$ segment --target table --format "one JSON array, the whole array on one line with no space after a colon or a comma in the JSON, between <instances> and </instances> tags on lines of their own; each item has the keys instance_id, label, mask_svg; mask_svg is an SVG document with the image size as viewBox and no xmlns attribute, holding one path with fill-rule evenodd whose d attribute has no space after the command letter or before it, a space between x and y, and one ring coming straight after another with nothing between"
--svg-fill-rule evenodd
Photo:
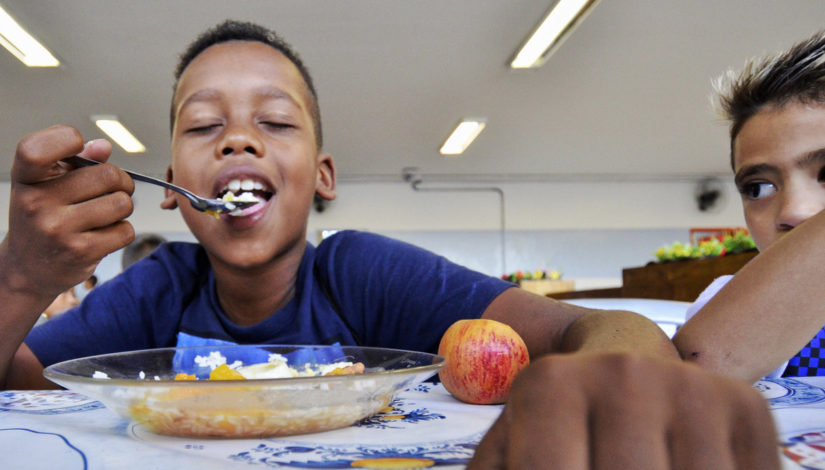
<instances>
[{"instance_id":1,"label":"table","mask_svg":"<svg viewBox=\"0 0 825 470\"><path fill-rule=\"evenodd\" d=\"M169 469L318 468L351 468L358 465L368 468L411 468L438 465L439 469L462 469L470 459L478 442L501 411L501 405L477 406L464 404L452 398L440 384L422 383L399 394L386 410L354 426L324 433L268 439L191 439L155 435L139 425L122 419L99 402L70 391L0 391L0 468L63 470L133 468Z\"/></svg>"},{"instance_id":2,"label":"table","mask_svg":"<svg viewBox=\"0 0 825 470\"><path fill-rule=\"evenodd\" d=\"M783 456L782 461L783 469L804 470L825 469L825 377L807 377L791 379L768 379L757 382L755 386L769 402L775 421L779 438L779 448Z\"/></svg>"},{"instance_id":3,"label":"table","mask_svg":"<svg viewBox=\"0 0 825 470\"><path fill-rule=\"evenodd\" d=\"M155 435L136 424L123 420L98 402L69 391L0 391L0 460L2 468L48 469L52 470L142 468L179 470L183 468L217 469L266 468L351 468L355 465L370 468L416 468L437 465L439 469L462 469L471 457L478 442L501 411L501 406L472 406L455 401L439 384L423 383L401 393L388 409L357 425L324 433L268 439L227 440L174 438ZM757 382L754 386L768 399L777 424L783 468L789 470L825 469L825 382L824 378L773 379Z\"/></svg>"}]
</instances>

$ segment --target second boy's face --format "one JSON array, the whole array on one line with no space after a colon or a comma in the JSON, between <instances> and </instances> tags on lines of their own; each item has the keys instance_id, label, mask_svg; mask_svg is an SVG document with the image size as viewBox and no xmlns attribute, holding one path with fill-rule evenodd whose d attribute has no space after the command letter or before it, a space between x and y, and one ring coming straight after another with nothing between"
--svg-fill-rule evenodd
<instances>
[{"instance_id":1,"label":"second boy's face","mask_svg":"<svg viewBox=\"0 0 825 470\"><path fill-rule=\"evenodd\" d=\"M734 167L736 183L742 198L746 222L757 246L762 251L794 227L825 208L825 106L803 104L792 102L780 108L769 108L758 113L747 121L734 141Z\"/></svg>"},{"instance_id":2,"label":"second boy's face","mask_svg":"<svg viewBox=\"0 0 825 470\"><path fill-rule=\"evenodd\" d=\"M185 200L172 193L190 229L210 254L213 261L234 268L253 268L264 264L296 247L302 250L310 208L316 192L329 199L334 197L334 169L331 158L317 149L312 117L310 97L300 72L286 57L268 45L247 41L234 41L211 46L195 58L182 73L173 103L175 118L172 140L172 160L168 176L171 181L200 195L217 198L231 191L236 195L246 192L258 197L259 203L244 210L240 216L222 215L217 219L193 210Z\"/></svg>"}]
</instances>

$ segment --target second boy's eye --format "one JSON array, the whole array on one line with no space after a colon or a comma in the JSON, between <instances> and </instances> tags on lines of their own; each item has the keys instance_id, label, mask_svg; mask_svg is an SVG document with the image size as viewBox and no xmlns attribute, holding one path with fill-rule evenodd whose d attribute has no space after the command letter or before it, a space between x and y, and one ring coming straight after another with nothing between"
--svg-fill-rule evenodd
<instances>
[{"instance_id":1,"label":"second boy's eye","mask_svg":"<svg viewBox=\"0 0 825 470\"><path fill-rule=\"evenodd\" d=\"M752 182L743 184L739 189L739 192L746 198L752 200L757 200L775 193L777 188L774 184L766 182Z\"/></svg>"}]
</instances>

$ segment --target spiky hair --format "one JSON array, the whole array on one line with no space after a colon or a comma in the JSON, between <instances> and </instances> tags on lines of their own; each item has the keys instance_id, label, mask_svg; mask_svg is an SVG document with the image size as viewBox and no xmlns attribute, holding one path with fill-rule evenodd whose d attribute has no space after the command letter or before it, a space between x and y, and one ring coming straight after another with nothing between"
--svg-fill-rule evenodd
<instances>
[{"instance_id":1,"label":"spiky hair","mask_svg":"<svg viewBox=\"0 0 825 470\"><path fill-rule=\"evenodd\" d=\"M714 92L712 100L717 113L724 119L730 121L730 132L731 166L733 167L734 140L748 119L767 107L781 107L789 102L812 103L825 103L825 31L821 31L782 52L748 60L741 71L729 70L713 81Z\"/></svg>"}]
</instances>

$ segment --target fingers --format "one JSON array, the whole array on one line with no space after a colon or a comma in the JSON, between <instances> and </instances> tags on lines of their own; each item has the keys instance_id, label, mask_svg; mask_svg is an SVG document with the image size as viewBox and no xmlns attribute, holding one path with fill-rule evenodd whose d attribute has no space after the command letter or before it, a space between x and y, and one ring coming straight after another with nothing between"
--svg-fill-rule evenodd
<instances>
[{"instance_id":1,"label":"fingers","mask_svg":"<svg viewBox=\"0 0 825 470\"><path fill-rule=\"evenodd\" d=\"M537 362L540 367L525 369L513 384L507 404L507 411L511 417L507 459L508 469L545 468L579 470L589 470L589 454L590 440L587 415L589 406L586 394L578 383L568 381L570 376L569 363L562 357L546 357ZM543 442L538 445L534 439L540 435ZM541 402L535 399L541 397Z\"/></svg>"},{"instance_id":2,"label":"fingers","mask_svg":"<svg viewBox=\"0 0 825 470\"><path fill-rule=\"evenodd\" d=\"M723 470L729 470L750 468L739 465L733 452L732 435L738 425L733 408L738 406L729 393L724 391L728 384L698 370L688 370L679 387L674 387L673 392L670 443L672 467L675 470L685 470L711 468Z\"/></svg>"},{"instance_id":3,"label":"fingers","mask_svg":"<svg viewBox=\"0 0 825 470\"><path fill-rule=\"evenodd\" d=\"M107 161L109 156L111 155L112 149L111 143L103 139L96 139L86 143L83 150L77 155L87 158L103 162Z\"/></svg>"},{"instance_id":4,"label":"fingers","mask_svg":"<svg viewBox=\"0 0 825 470\"><path fill-rule=\"evenodd\" d=\"M11 172L11 181L27 184L32 184L53 178L66 172L57 162L61 159L76 154L82 151L84 147L84 142L82 136L75 128L61 125L52 127L26 136L18 144Z\"/></svg>"},{"instance_id":5,"label":"fingers","mask_svg":"<svg viewBox=\"0 0 825 470\"><path fill-rule=\"evenodd\" d=\"M483 439L468 469L525 469L540 468L574 470L589 470L589 440L587 400L576 382L570 382L565 376L567 371L564 360L558 357L547 356L535 362L521 373L513 384L503 413Z\"/></svg>"},{"instance_id":6,"label":"fingers","mask_svg":"<svg viewBox=\"0 0 825 470\"><path fill-rule=\"evenodd\" d=\"M474 457L467 467L467 470L503 470L507 468L505 457L508 455L507 449L509 442L508 437L509 425L505 410L485 435L475 452Z\"/></svg>"},{"instance_id":7,"label":"fingers","mask_svg":"<svg viewBox=\"0 0 825 470\"><path fill-rule=\"evenodd\" d=\"M741 393L742 397L738 402L739 406L733 419L742 424L735 428L733 438L734 455L739 469L770 470L780 468L779 454L777 445L779 441L773 419L763 396L746 383L734 383L730 386L745 387ZM770 445L771 441L775 445Z\"/></svg>"},{"instance_id":8,"label":"fingers","mask_svg":"<svg viewBox=\"0 0 825 470\"><path fill-rule=\"evenodd\" d=\"M33 186L42 191L47 191L54 199L66 204L76 204L86 202L118 192L123 192L125 197L134 193L134 181L124 172L118 168L111 165L96 165L90 167L78 168L67 172L59 178L54 178Z\"/></svg>"},{"instance_id":9,"label":"fingers","mask_svg":"<svg viewBox=\"0 0 825 470\"><path fill-rule=\"evenodd\" d=\"M54 295L87 278L102 257L128 244L134 238L134 229L124 219L132 213L133 205L130 195L134 190L134 181L121 170L110 165L98 165L91 167L73 168L59 161L63 158L78 154L100 161L106 161L111 151L111 144L102 140L89 142L86 146L76 129L66 126L56 126L30 135L23 139L18 146L12 170L11 196L9 206L9 230L5 242L10 248L2 261L3 265L13 267L29 293L45 296Z\"/></svg>"},{"instance_id":10,"label":"fingers","mask_svg":"<svg viewBox=\"0 0 825 470\"><path fill-rule=\"evenodd\" d=\"M684 364L685 374L673 393L674 413L671 424L673 469L701 469L705 468L763 470L780 468L778 449L778 440L772 418L765 399L747 383L728 378L706 373L694 365Z\"/></svg>"},{"instance_id":11,"label":"fingers","mask_svg":"<svg viewBox=\"0 0 825 470\"><path fill-rule=\"evenodd\" d=\"M469 468L517 469L524 468L541 468L574 470L597 469L652 469L695 470L711 468L723 470L779 469L777 441L770 413L764 399L746 383L713 375L693 365L628 354L572 354L540 358L523 371L514 384L503 414L483 439Z\"/></svg>"},{"instance_id":12,"label":"fingers","mask_svg":"<svg viewBox=\"0 0 825 470\"><path fill-rule=\"evenodd\" d=\"M671 409L663 405L662 398L654 387L649 387L643 382L631 384L623 384L619 382L615 388L611 386L609 393L605 393L590 404L591 441L589 452L592 457L592 469L617 469L656 470L670 468L670 456L667 423ZM631 374L627 379L634 380L636 374ZM711 466L703 468L715 468Z\"/></svg>"}]
</instances>

